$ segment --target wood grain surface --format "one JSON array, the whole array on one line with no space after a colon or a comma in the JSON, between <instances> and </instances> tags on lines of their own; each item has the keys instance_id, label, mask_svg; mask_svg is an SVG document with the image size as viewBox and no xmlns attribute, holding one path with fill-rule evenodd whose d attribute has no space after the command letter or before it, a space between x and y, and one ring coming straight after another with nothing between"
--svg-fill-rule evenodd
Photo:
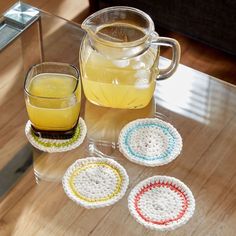
<instances>
[{"instance_id":1,"label":"wood grain surface","mask_svg":"<svg viewBox=\"0 0 236 236\"><path fill-rule=\"evenodd\" d=\"M235 235L236 229L235 221L236 217L236 166L236 88L229 84L220 82L208 75L181 65L171 79L157 83L153 101L146 108L139 110L116 110L98 107L84 100L82 115L88 127L88 135L82 146L72 151L59 154L48 154L33 150L33 164L0 200L0 235L77 235L81 236L88 235L104 236L168 235L184 236L193 235L224 235L231 236ZM166 175L178 178L189 186L196 200L196 209L193 218L185 225L174 231L161 233L145 229L134 220L129 213L127 205L127 197L132 188L139 182L152 175ZM40 55L28 54L27 41L35 34L33 30L8 47L0 56L0 85L1 93L0 108L1 112L0 121L0 146L1 150L0 169L0 175L12 160L17 160L20 152L28 143L24 133L24 126L27 119L24 102L23 85L25 72L31 61L40 60ZM104 153L109 155L125 167L130 178L129 188L124 198L114 205L109 207L92 210L86 210L68 199L63 191L60 181L65 170L77 159L99 154L88 149L88 145L93 145ZM165 166L152 168L145 167L132 163L122 156L117 149L111 146L116 142L121 127L131 120L143 117L153 117L158 116L171 123L177 128L183 139L183 150L181 154L176 160ZM71 63L78 65L79 47L83 34L78 26L64 22L60 28L53 30L54 24L48 24L52 19L45 15L42 21L44 60L49 61L53 60ZM164 65L169 62L162 59L160 63Z\"/></svg>"}]
</instances>

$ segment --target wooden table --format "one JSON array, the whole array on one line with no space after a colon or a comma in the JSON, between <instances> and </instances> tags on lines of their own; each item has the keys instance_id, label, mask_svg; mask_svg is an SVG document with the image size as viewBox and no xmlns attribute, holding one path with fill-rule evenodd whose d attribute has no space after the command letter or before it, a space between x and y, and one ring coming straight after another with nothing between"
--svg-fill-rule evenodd
<instances>
[{"instance_id":1,"label":"wooden table","mask_svg":"<svg viewBox=\"0 0 236 236\"><path fill-rule=\"evenodd\" d=\"M236 88L229 84L224 83L208 75L181 65L171 79L157 83L153 100L146 108L139 110L115 110L98 107L84 100L82 114L88 127L88 135L83 145L73 151L59 154L49 154L40 152L31 148L24 134L24 127L27 120L23 94L23 82L25 73L31 64L41 61L61 61L78 65L79 48L83 33L78 25L45 13L41 11L41 21L30 28L0 54L0 112L0 188L2 195L0 205L0 235L94 235L166 235L221 235L234 236L236 231L236 114ZM163 233L147 230L133 219L129 213L127 206L127 197L130 191L139 181L154 175L166 175L178 178L189 186L196 198L196 209L193 218L184 226L172 232ZM124 198L112 206L94 210L87 210L77 205L66 197L63 191L60 180L67 167L77 159L92 155L99 156L98 150L105 154L110 155L125 167L130 178L129 188ZM183 150L181 154L175 161L162 167L148 168L130 162L120 154L116 147L117 137L122 126L132 120L142 117L155 117L160 117L165 120L172 123L179 131L183 139ZM169 62L162 58L160 63L165 64ZM96 149L89 150L89 145Z\"/></svg>"}]
</instances>

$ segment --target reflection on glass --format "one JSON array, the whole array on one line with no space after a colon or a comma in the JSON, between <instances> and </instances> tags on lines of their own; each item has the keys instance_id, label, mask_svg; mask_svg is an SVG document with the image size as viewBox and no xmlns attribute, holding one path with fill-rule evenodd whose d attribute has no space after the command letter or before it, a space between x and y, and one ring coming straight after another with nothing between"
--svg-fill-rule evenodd
<instances>
[{"instance_id":1,"label":"reflection on glass","mask_svg":"<svg viewBox=\"0 0 236 236\"><path fill-rule=\"evenodd\" d=\"M229 85L225 84L224 85L216 79L206 74L181 65L173 76L169 80L158 82L156 87L155 94L156 103L164 108L204 124L211 124L217 122L221 122L227 118L235 108L235 98L234 90L229 89ZM165 67L170 62L166 59L161 57L160 63L160 67Z\"/></svg>"},{"instance_id":2,"label":"reflection on glass","mask_svg":"<svg viewBox=\"0 0 236 236\"><path fill-rule=\"evenodd\" d=\"M50 153L42 152L34 148L33 157L33 165L35 177L37 183L40 183L40 181L51 182L61 182L61 180L67 168L79 158L85 157L88 156L85 149L85 147L83 144L75 150L72 150L68 152L56 153Z\"/></svg>"},{"instance_id":3,"label":"reflection on glass","mask_svg":"<svg viewBox=\"0 0 236 236\"><path fill-rule=\"evenodd\" d=\"M159 82L156 87L155 96L157 104L165 108L182 115L190 118L199 122L207 124L209 121L209 109L211 84L210 83L209 76L181 65L172 77L168 80ZM168 60L162 59L160 62L160 67L164 67L168 64Z\"/></svg>"},{"instance_id":4,"label":"reflection on glass","mask_svg":"<svg viewBox=\"0 0 236 236\"><path fill-rule=\"evenodd\" d=\"M40 180L51 182L55 182L60 181L66 169L64 165L60 163L65 160L63 160L63 155L59 153L54 153L50 154L46 153L41 154L43 155L34 155L33 164L36 181L38 184Z\"/></svg>"},{"instance_id":5,"label":"reflection on glass","mask_svg":"<svg viewBox=\"0 0 236 236\"><path fill-rule=\"evenodd\" d=\"M141 118L154 117L156 112L154 99L152 99L150 103L145 108L133 110L127 109L116 109L100 107L93 104L86 100L85 105L85 115L84 117L88 130L87 136L89 140L98 143L106 145L112 145L115 147L117 143L119 134L123 126L129 122Z\"/></svg>"}]
</instances>

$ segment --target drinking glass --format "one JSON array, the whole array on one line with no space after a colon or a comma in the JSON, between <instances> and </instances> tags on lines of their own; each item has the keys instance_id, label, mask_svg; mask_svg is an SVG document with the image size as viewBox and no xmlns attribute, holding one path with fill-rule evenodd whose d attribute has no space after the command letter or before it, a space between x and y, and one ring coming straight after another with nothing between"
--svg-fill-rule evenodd
<instances>
[{"instance_id":1,"label":"drinking glass","mask_svg":"<svg viewBox=\"0 0 236 236\"><path fill-rule=\"evenodd\" d=\"M25 99L27 111L33 132L37 136L47 138L70 138L73 136L79 117L81 102L81 85L79 77L79 71L73 65L53 62L45 62L40 64L35 65L30 68L26 76L24 85Z\"/></svg>"}]
</instances>

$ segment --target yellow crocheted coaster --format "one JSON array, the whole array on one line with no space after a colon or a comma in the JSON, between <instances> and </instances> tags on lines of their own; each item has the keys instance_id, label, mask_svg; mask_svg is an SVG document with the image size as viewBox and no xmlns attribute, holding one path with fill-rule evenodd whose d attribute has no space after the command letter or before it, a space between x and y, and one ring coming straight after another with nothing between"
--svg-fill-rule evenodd
<instances>
[{"instance_id":1,"label":"yellow crocheted coaster","mask_svg":"<svg viewBox=\"0 0 236 236\"><path fill-rule=\"evenodd\" d=\"M66 172L63 178L62 182L65 193L74 201L80 205L87 208L94 208L108 206L113 204L123 197L126 191L128 185L129 179L127 174L124 168L118 163L111 159L107 158L87 157L89 158L80 159L70 166Z\"/></svg>"},{"instance_id":2,"label":"yellow crocheted coaster","mask_svg":"<svg viewBox=\"0 0 236 236\"><path fill-rule=\"evenodd\" d=\"M74 171L71 176L69 182L72 190L75 195L85 201L89 202L93 202L106 201L113 198L114 197L120 192L122 181L122 177L119 170L116 168L105 163L101 163L97 162L99 163L89 164L88 165L81 167L81 168ZM86 172L89 168L94 169L97 167L101 167L110 169L116 176L117 180L115 189L114 190L114 191L103 197L99 198L89 198L81 194L76 190L75 181L76 176L78 176L81 172L85 171Z\"/></svg>"}]
</instances>

